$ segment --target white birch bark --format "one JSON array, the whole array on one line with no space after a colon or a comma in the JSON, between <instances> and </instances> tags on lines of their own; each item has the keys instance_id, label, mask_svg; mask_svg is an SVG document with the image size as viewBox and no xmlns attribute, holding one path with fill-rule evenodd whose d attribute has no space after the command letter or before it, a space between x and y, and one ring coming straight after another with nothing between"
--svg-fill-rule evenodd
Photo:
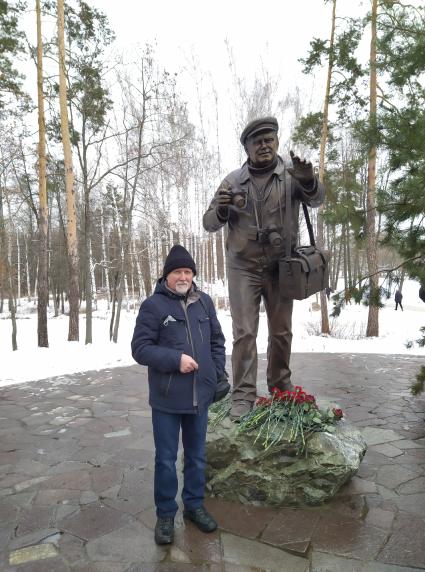
<instances>
[{"instance_id":1,"label":"white birch bark","mask_svg":"<svg viewBox=\"0 0 425 572\"><path fill-rule=\"evenodd\" d=\"M95 266L92 253L92 244L90 239L89 248L89 252L90 274L92 289L91 287L92 299L94 305L94 309L97 310L97 294L96 290L95 273Z\"/></svg>"},{"instance_id":2,"label":"white birch bark","mask_svg":"<svg viewBox=\"0 0 425 572\"><path fill-rule=\"evenodd\" d=\"M136 244L135 239L133 236L132 243L132 247L134 259L137 275L139 286L139 295L140 299L146 298L145 297L145 291L143 277L141 269L140 262L138 254L136 250ZM133 296L134 298L134 293Z\"/></svg>"},{"instance_id":3,"label":"white birch bark","mask_svg":"<svg viewBox=\"0 0 425 572\"><path fill-rule=\"evenodd\" d=\"M100 221L101 231L102 258L102 276L104 276L107 293L107 309L110 310L110 290L109 275L107 265L106 246L105 233L103 211L103 205L101 205L100 215L101 215Z\"/></svg>"},{"instance_id":4,"label":"white birch bark","mask_svg":"<svg viewBox=\"0 0 425 572\"><path fill-rule=\"evenodd\" d=\"M30 270L29 265L28 246L28 242L25 238L25 246L26 266L26 276L27 292L27 296L28 302L31 302L32 297L31 294L31 289Z\"/></svg>"},{"instance_id":5,"label":"white birch bark","mask_svg":"<svg viewBox=\"0 0 425 572\"><path fill-rule=\"evenodd\" d=\"M19 232L20 231L16 230L16 234L17 254L17 306L21 306L21 256L20 249Z\"/></svg>"}]
</instances>

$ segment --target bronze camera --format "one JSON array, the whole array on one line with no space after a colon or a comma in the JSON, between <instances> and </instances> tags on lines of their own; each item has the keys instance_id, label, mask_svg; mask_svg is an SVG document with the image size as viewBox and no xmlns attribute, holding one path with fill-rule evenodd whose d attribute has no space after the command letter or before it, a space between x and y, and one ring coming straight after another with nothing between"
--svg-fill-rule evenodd
<instances>
[{"instance_id":1,"label":"bronze camera","mask_svg":"<svg viewBox=\"0 0 425 572\"><path fill-rule=\"evenodd\" d=\"M247 191L239 189L235 191L231 190L232 198L232 204L238 208L245 208L247 200Z\"/></svg>"},{"instance_id":2,"label":"bronze camera","mask_svg":"<svg viewBox=\"0 0 425 572\"><path fill-rule=\"evenodd\" d=\"M258 230L258 241L262 244L270 244L274 248L279 248L282 246L283 242L282 236L279 232L277 227L270 227Z\"/></svg>"}]
</instances>

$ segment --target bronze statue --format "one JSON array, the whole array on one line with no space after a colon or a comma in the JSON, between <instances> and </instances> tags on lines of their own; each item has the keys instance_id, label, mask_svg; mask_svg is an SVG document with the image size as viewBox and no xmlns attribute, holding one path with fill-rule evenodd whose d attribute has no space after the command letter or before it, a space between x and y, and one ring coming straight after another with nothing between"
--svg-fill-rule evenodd
<instances>
[{"instance_id":1,"label":"bronze statue","mask_svg":"<svg viewBox=\"0 0 425 572\"><path fill-rule=\"evenodd\" d=\"M203 219L204 228L213 233L228 224L227 256L229 295L233 327L233 349L232 356L233 384L231 417L235 420L252 409L256 398L257 356L256 340L258 329L260 303L263 298L267 316L269 329L267 379L269 389L275 386L283 390L292 388L290 362L292 336L292 318L293 300L285 297L285 292L279 289L278 261L284 251L285 229L284 225L285 187L292 195L292 238L294 247L298 233L298 214L301 201L315 208L323 202L325 191L323 186L314 175L311 163L301 159L291 151L292 166L287 167L278 153L278 123L275 117L263 117L250 122L242 132L240 140L247 154L247 160L241 167L227 175L220 185Z\"/></svg>"}]
</instances>

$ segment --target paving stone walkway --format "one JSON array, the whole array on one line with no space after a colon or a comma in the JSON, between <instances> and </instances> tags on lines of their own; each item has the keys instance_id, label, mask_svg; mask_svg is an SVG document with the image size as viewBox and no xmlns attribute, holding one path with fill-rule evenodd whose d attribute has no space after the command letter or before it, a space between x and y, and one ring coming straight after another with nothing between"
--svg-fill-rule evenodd
<instances>
[{"instance_id":1,"label":"paving stone walkway","mask_svg":"<svg viewBox=\"0 0 425 572\"><path fill-rule=\"evenodd\" d=\"M65 376L0 389L0 572L125 572L212 571L236 572L253 571L324 572L411 572L425 568L425 399L410 397L409 384L424 358L400 356L333 354L294 354L292 362L295 382L322 399L329 400L342 407L348 420L362 428L369 447L359 472L328 505L303 509L249 507L208 498L207 506L219 522L220 529L211 535L203 534L178 514L175 544L171 547L158 547L154 544L153 469L154 457L145 368L137 366ZM259 356L260 379L265 377L265 356Z\"/></svg>"}]
</instances>

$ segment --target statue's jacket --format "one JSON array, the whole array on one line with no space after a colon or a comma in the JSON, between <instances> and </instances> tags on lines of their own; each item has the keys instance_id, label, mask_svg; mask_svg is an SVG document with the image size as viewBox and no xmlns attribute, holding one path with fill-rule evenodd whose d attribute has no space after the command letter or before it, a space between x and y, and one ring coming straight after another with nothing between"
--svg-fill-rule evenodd
<instances>
[{"instance_id":1,"label":"statue's jacket","mask_svg":"<svg viewBox=\"0 0 425 572\"><path fill-rule=\"evenodd\" d=\"M325 189L316 177L311 190L305 188L289 174L282 158L278 156L278 163L274 170L262 201L258 201L255 189L251 180L247 161L240 168L227 175L218 188L231 186L232 192L242 191L247 198L244 208L230 207L228 219L222 219L217 212L218 202L218 189L203 218L204 229L213 233L228 223L228 233L226 245L228 268L255 269L259 267L274 266L283 253L286 233L285 222L285 192L289 192L291 196L292 222L291 236L292 246L296 246L299 229L299 212L301 201L312 207L318 207L324 201ZM283 239L282 246L277 249L268 244L261 244L258 239L258 228L255 205L262 229L276 228Z\"/></svg>"},{"instance_id":2,"label":"statue's jacket","mask_svg":"<svg viewBox=\"0 0 425 572\"><path fill-rule=\"evenodd\" d=\"M225 340L211 298L206 294L198 290L194 283L186 303L184 297L174 293L167 288L164 280L160 279L156 285L155 292L142 303L139 311L131 344L133 357L139 364L148 366L149 402L152 408L171 413L196 413L202 410L212 402L218 380L223 376L225 364ZM198 371L184 374L180 372L180 360L183 353L191 356L198 364Z\"/></svg>"}]
</instances>

